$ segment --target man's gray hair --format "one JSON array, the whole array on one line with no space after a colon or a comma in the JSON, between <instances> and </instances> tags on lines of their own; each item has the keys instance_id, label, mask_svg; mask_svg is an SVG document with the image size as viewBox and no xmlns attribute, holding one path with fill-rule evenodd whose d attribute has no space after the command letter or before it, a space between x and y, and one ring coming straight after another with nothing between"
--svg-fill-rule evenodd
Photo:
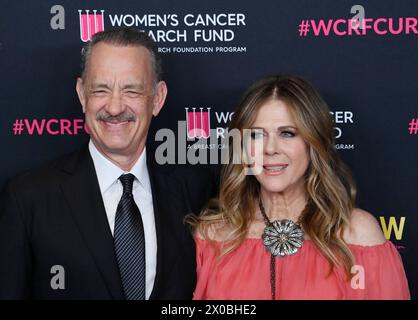
<instances>
[{"instance_id":1,"label":"man's gray hair","mask_svg":"<svg viewBox=\"0 0 418 320\"><path fill-rule=\"evenodd\" d=\"M82 48L81 65L81 78L85 78L86 69L92 49L95 45L101 42L118 46L142 46L149 50L152 65L156 81L162 80L162 63L160 55L159 56L157 46L151 37L144 32L133 28L119 28L117 29L107 30L95 34L89 42Z\"/></svg>"}]
</instances>

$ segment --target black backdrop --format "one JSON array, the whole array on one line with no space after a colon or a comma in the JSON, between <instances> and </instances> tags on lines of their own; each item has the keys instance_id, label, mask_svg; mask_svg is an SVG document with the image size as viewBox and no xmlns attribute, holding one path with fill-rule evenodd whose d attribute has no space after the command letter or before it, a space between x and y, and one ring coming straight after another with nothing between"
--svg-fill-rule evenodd
<instances>
[{"instance_id":1,"label":"black backdrop","mask_svg":"<svg viewBox=\"0 0 418 320\"><path fill-rule=\"evenodd\" d=\"M149 139L156 147L155 134L159 128L171 128L177 133L177 122L186 120L185 108L210 109L211 129L227 126L220 118L233 109L243 90L256 78L273 73L294 73L304 76L318 88L335 113L337 142L340 154L352 169L359 186L359 206L373 213L381 224L387 238L394 242L403 258L413 298L417 298L418 282L417 268L418 248L417 234L418 146L418 101L417 22L418 4L417 0L387 1L299 0L219 1L166 0L140 1L0 1L0 57L1 83L0 88L2 171L0 175L0 185L17 173L77 148L89 138L81 129L75 134L74 119L77 125L84 119L75 91L75 80L79 73L79 56L83 43L80 30L85 28L79 15L93 14L96 9L96 19L103 9L104 30L118 24L137 27L160 36L159 45L162 49L166 80L169 88L168 100L160 116L154 121ZM365 17L363 29L349 30L347 19L360 18ZM202 25L201 17L217 15L220 25ZM325 27L331 27L328 33L316 30L321 21ZM299 25L307 22L311 28L305 34ZM193 37L204 33L207 41ZM84 35L90 36L95 31L90 28ZM32 130L37 121L39 129ZM187 139L178 135L176 139ZM101 28L100 18L97 27Z\"/></svg>"}]
</instances>

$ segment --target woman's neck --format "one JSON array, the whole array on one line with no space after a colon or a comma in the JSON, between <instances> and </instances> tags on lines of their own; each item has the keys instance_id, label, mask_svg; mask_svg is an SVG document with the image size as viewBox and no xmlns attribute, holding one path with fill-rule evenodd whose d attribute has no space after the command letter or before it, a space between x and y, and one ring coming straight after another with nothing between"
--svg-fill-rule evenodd
<instances>
[{"instance_id":1,"label":"woman's neck","mask_svg":"<svg viewBox=\"0 0 418 320\"><path fill-rule=\"evenodd\" d=\"M266 214L270 221L288 219L296 222L299 218L306 205L307 201L307 196L306 192L303 188L299 188L299 189L286 192L270 192L264 189L260 190L260 195ZM262 213L258 211L258 215Z\"/></svg>"}]
</instances>

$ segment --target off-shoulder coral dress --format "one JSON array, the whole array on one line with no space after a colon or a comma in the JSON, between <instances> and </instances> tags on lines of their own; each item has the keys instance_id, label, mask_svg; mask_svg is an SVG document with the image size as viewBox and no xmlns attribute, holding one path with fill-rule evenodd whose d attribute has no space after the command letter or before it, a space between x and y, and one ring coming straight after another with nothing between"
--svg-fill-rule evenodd
<instances>
[{"instance_id":1,"label":"off-shoulder coral dress","mask_svg":"<svg viewBox=\"0 0 418 320\"><path fill-rule=\"evenodd\" d=\"M371 246L349 245L356 261L356 265L362 267L362 282L360 277L349 279L342 267L334 267L330 274L330 265L311 240L305 240L302 246L296 254L276 259L276 299L410 299L410 295L407 280L400 255L392 242L388 241L382 244ZM236 249L219 260L216 255L216 249L207 241L195 236L197 255L197 284L194 294L194 299L214 299L223 300L238 299L263 300L271 299L270 268L270 253L266 251L261 239L247 239ZM216 246L220 246L222 242L215 242Z\"/></svg>"}]
</instances>

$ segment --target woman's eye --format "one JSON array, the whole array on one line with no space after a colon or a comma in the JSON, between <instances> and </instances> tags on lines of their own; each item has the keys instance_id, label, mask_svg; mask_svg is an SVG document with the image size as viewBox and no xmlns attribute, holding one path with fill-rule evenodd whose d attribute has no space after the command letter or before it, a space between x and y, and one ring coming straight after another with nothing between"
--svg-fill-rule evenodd
<instances>
[{"instance_id":1,"label":"woman's eye","mask_svg":"<svg viewBox=\"0 0 418 320\"><path fill-rule=\"evenodd\" d=\"M295 135L295 133L290 131L282 131L281 134L281 136L286 137L294 137Z\"/></svg>"},{"instance_id":2,"label":"woman's eye","mask_svg":"<svg viewBox=\"0 0 418 320\"><path fill-rule=\"evenodd\" d=\"M252 132L251 133L251 138L254 139L258 139L263 137L264 136L263 132L259 131L254 131Z\"/></svg>"}]
</instances>

